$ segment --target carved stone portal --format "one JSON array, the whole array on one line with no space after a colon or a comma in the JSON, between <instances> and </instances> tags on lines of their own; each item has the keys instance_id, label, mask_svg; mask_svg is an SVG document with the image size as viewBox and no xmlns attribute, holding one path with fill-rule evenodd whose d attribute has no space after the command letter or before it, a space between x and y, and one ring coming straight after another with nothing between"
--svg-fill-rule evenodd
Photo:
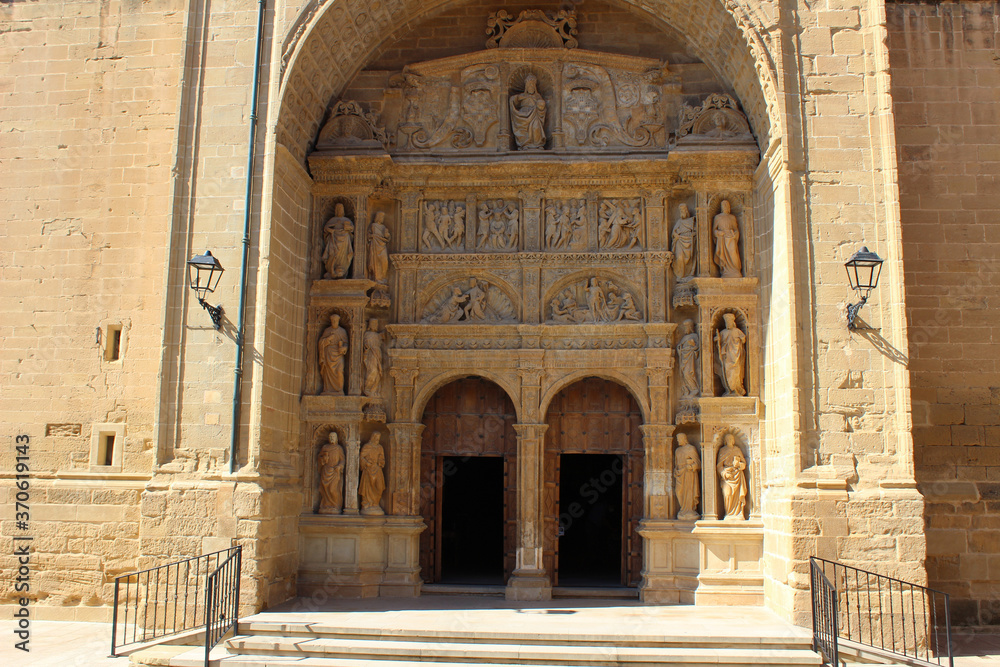
<instances>
[{"instance_id":1,"label":"carved stone portal","mask_svg":"<svg viewBox=\"0 0 1000 667\"><path fill-rule=\"evenodd\" d=\"M622 321L638 322L643 320L642 314L636 305L635 297L631 292L610 280L604 280L594 277L563 289L559 295L551 299L549 306L549 321L562 324L599 323L610 323Z\"/></svg>"}]
</instances>

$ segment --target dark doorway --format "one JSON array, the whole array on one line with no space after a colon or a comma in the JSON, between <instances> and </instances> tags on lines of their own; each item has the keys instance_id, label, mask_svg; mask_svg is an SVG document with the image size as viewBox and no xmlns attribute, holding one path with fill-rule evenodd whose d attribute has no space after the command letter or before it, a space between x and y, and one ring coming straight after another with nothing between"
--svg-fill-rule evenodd
<instances>
[{"instance_id":1,"label":"dark doorway","mask_svg":"<svg viewBox=\"0 0 1000 667\"><path fill-rule=\"evenodd\" d=\"M559 585L564 586L621 586L623 568L622 531L624 459L619 455L597 454L561 454L560 460L559 519Z\"/></svg>"},{"instance_id":2,"label":"dark doorway","mask_svg":"<svg viewBox=\"0 0 1000 667\"><path fill-rule=\"evenodd\" d=\"M504 464L502 456L472 457L444 456L441 462L443 477L441 532L441 583L487 585L504 583Z\"/></svg>"}]
</instances>

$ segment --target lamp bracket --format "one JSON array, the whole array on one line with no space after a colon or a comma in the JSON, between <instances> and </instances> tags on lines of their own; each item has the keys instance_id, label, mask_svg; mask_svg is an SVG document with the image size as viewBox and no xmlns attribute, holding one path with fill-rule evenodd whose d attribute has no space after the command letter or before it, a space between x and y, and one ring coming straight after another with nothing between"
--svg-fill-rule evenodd
<instances>
[{"instance_id":1,"label":"lamp bracket","mask_svg":"<svg viewBox=\"0 0 1000 667\"><path fill-rule=\"evenodd\" d=\"M201 305L209 314L216 330L221 330L221 322L224 311L222 305L214 306L207 303L203 297L199 296L198 300Z\"/></svg>"},{"instance_id":2,"label":"lamp bracket","mask_svg":"<svg viewBox=\"0 0 1000 667\"><path fill-rule=\"evenodd\" d=\"M855 324L855 321L860 310L866 304L867 296L862 296L861 300L857 303L848 305L847 310L847 314L848 328L852 330L858 329Z\"/></svg>"}]
</instances>

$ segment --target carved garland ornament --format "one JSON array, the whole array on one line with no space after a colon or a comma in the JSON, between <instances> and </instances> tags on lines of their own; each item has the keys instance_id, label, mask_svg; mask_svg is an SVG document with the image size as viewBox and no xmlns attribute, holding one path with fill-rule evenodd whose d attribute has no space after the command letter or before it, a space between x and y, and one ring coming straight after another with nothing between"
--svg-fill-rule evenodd
<instances>
[{"instance_id":1,"label":"carved garland ornament","mask_svg":"<svg viewBox=\"0 0 1000 667\"><path fill-rule=\"evenodd\" d=\"M557 14L551 15L541 10L526 10L521 12L516 19L505 10L500 10L490 16L487 22L487 48L574 48L578 47L576 14L575 10L560 10Z\"/></svg>"}]
</instances>

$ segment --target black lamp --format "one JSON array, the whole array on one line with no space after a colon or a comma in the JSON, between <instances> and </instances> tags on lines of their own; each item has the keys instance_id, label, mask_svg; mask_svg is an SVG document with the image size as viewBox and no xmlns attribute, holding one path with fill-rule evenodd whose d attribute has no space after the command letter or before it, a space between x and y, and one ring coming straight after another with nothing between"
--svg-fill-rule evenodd
<instances>
[{"instance_id":1,"label":"black lamp","mask_svg":"<svg viewBox=\"0 0 1000 667\"><path fill-rule=\"evenodd\" d=\"M845 264L849 279L852 288L861 298L860 302L853 304L849 304L847 309L848 329L855 329L855 320L859 311L865 304L872 290L876 288L880 276L881 266L884 260L874 253L869 251L867 247L862 247L862 249L854 253Z\"/></svg>"},{"instance_id":2,"label":"black lamp","mask_svg":"<svg viewBox=\"0 0 1000 667\"><path fill-rule=\"evenodd\" d=\"M207 251L202 255L195 256L187 262L189 279L191 286L196 292L200 304L210 315L216 330L221 329L221 319L224 311L221 305L215 306L209 305L205 299L206 294L214 292L218 284L224 269L217 259L212 255L211 251Z\"/></svg>"}]
</instances>

